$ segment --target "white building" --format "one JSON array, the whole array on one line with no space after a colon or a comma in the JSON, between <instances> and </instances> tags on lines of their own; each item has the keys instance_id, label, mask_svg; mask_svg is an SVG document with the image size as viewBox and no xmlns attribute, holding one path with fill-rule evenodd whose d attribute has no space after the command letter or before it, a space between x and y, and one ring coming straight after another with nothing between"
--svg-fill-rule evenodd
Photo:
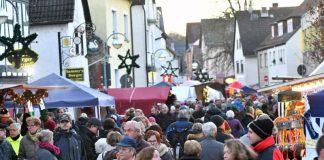
<instances>
[{"instance_id":1,"label":"white building","mask_svg":"<svg viewBox=\"0 0 324 160\"><path fill-rule=\"evenodd\" d=\"M86 19L85 18L84 7L81 0L70 0L60 1L44 0L40 1L34 0L30 0L29 10L30 12L30 31L38 34L37 43L32 44L32 48L39 54L39 59L37 63L31 67L34 72L31 81L33 81L52 73L57 73L55 74L66 76L66 69L78 69L81 73L77 79L73 79L87 86L89 86L88 62L84 55L87 55L86 38L85 32L79 32L84 31Z\"/></svg>"},{"instance_id":2,"label":"white building","mask_svg":"<svg viewBox=\"0 0 324 160\"><path fill-rule=\"evenodd\" d=\"M148 0L142 1L138 0L133 2L131 8L131 22L132 22L131 26L132 32L133 54L139 54L140 56L137 61L141 68L136 68L134 71L135 87L144 87L161 82L163 77L159 76L165 71L160 66L167 66L167 61L172 61L172 67L177 69L178 65L178 61L174 59L174 55L167 46L166 42L167 36L164 30L162 11L161 7L156 7L155 0ZM176 73L178 76L178 71ZM147 68L151 68L150 70ZM149 74L147 73L152 72Z\"/></svg>"},{"instance_id":3,"label":"white building","mask_svg":"<svg viewBox=\"0 0 324 160\"><path fill-rule=\"evenodd\" d=\"M286 17L290 13L291 13L294 7L283 7L285 8L278 7L278 4L274 3L272 7L269 10L265 7L260 10L252 10L250 6L249 11L240 11L236 12L235 31L234 54L234 58L235 78L243 84L248 86L255 85L259 83L259 79L258 74L259 74L258 67L258 61L256 51L255 51L264 39L271 33L271 29L269 26L269 24L279 18Z\"/></svg>"},{"instance_id":4,"label":"white building","mask_svg":"<svg viewBox=\"0 0 324 160\"><path fill-rule=\"evenodd\" d=\"M298 73L298 67L303 64L302 34L301 25L301 15L305 13L307 8L306 4L304 3L294 9L288 16L278 19L271 24L271 34L261 43L257 49L259 62L259 73L260 87L270 86L276 84L281 83L285 80L293 78L297 78L306 75L306 73ZM266 82L264 77L268 77Z\"/></svg>"}]
</instances>

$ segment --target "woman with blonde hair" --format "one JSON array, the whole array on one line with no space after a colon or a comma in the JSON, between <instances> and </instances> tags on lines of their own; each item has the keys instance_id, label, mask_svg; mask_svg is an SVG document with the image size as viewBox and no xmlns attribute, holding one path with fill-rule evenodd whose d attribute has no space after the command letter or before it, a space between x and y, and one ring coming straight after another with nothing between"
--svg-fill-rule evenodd
<instances>
[{"instance_id":1,"label":"woman with blonde hair","mask_svg":"<svg viewBox=\"0 0 324 160\"><path fill-rule=\"evenodd\" d=\"M195 140L187 140L184 145L184 156L181 157L180 160L200 160L199 156L201 153L202 149L200 143Z\"/></svg>"},{"instance_id":2,"label":"woman with blonde hair","mask_svg":"<svg viewBox=\"0 0 324 160\"><path fill-rule=\"evenodd\" d=\"M136 156L136 160L161 160L159 153L153 146L149 146L151 147L147 147L141 150Z\"/></svg>"},{"instance_id":3,"label":"woman with blonde hair","mask_svg":"<svg viewBox=\"0 0 324 160\"><path fill-rule=\"evenodd\" d=\"M244 145L243 143L236 139L228 139L230 140L226 140L224 146L224 160L256 160L257 156L257 153L256 153L252 150Z\"/></svg>"}]
</instances>

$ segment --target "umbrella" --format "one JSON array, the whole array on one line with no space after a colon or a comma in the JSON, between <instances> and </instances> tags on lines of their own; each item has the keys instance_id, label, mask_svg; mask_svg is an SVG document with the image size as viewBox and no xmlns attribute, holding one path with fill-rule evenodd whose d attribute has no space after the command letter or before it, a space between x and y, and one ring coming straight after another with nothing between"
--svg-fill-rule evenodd
<instances>
[{"instance_id":1,"label":"umbrella","mask_svg":"<svg viewBox=\"0 0 324 160\"><path fill-rule=\"evenodd\" d=\"M257 93L257 90L254 89L246 86L242 87L241 89L245 94L252 93Z\"/></svg>"},{"instance_id":2,"label":"umbrella","mask_svg":"<svg viewBox=\"0 0 324 160\"><path fill-rule=\"evenodd\" d=\"M291 91L281 91L283 92L279 92L278 95L278 101L280 102L284 102L296 100L301 100L301 92Z\"/></svg>"},{"instance_id":3,"label":"umbrella","mask_svg":"<svg viewBox=\"0 0 324 160\"><path fill-rule=\"evenodd\" d=\"M236 89L240 89L244 87L245 86L240 83L241 82L236 81L232 83L227 87L229 88Z\"/></svg>"},{"instance_id":4,"label":"umbrella","mask_svg":"<svg viewBox=\"0 0 324 160\"><path fill-rule=\"evenodd\" d=\"M201 84L201 82L194 80L188 80L190 81L186 81L181 84L181 86L188 86L189 87Z\"/></svg>"}]
</instances>

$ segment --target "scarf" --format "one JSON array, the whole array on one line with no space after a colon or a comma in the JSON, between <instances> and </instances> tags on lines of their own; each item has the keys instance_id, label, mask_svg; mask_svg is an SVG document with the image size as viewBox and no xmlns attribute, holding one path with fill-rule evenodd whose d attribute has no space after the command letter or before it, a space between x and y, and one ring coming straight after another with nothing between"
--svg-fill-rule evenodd
<instances>
[{"instance_id":1,"label":"scarf","mask_svg":"<svg viewBox=\"0 0 324 160\"><path fill-rule=\"evenodd\" d=\"M19 139L20 137L20 133L19 135L15 137L11 137L12 140L15 141Z\"/></svg>"},{"instance_id":2,"label":"scarf","mask_svg":"<svg viewBox=\"0 0 324 160\"><path fill-rule=\"evenodd\" d=\"M58 156L60 153L60 148L54 145L47 142L37 142L38 146L41 148L47 149L48 150L54 154L56 156Z\"/></svg>"},{"instance_id":3,"label":"scarf","mask_svg":"<svg viewBox=\"0 0 324 160\"><path fill-rule=\"evenodd\" d=\"M38 141L37 136L38 131L34 134L30 134L28 131L27 136L34 142Z\"/></svg>"},{"instance_id":4,"label":"scarf","mask_svg":"<svg viewBox=\"0 0 324 160\"><path fill-rule=\"evenodd\" d=\"M307 110L304 114L303 119L304 117L304 133L306 136L306 128L308 129L310 137L313 139L317 139L319 136L319 134L314 130L313 125L311 121L311 114L310 110ZM316 122L319 126L320 122L320 119L318 118L316 118Z\"/></svg>"}]
</instances>

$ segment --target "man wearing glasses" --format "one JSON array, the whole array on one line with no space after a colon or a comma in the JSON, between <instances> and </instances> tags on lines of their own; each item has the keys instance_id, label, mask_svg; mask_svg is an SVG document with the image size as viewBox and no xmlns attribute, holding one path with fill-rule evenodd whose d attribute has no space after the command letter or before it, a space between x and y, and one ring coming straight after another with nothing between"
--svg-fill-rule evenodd
<instances>
[{"instance_id":1,"label":"man wearing glasses","mask_svg":"<svg viewBox=\"0 0 324 160\"><path fill-rule=\"evenodd\" d=\"M5 160L12 160L17 159L16 153L15 152L10 144L6 139L6 129L7 125L3 124L0 123L0 159Z\"/></svg>"},{"instance_id":2,"label":"man wearing glasses","mask_svg":"<svg viewBox=\"0 0 324 160\"><path fill-rule=\"evenodd\" d=\"M37 143L36 145L37 138L36 136L38 132L42 131L41 130L40 125L41 127L41 122L39 118L35 117L29 117L26 119L27 123L28 133L22 138L19 149L19 153L18 155L19 159L23 159L34 160L35 158L36 152L38 148Z\"/></svg>"},{"instance_id":3,"label":"man wearing glasses","mask_svg":"<svg viewBox=\"0 0 324 160\"><path fill-rule=\"evenodd\" d=\"M54 133L54 144L58 147L59 147L61 152L60 155L59 159L64 160L81 160L86 159L86 155L83 144L81 138L72 128L72 121L70 115L66 113L62 113L59 118L59 122L58 126L59 126Z\"/></svg>"}]
</instances>

